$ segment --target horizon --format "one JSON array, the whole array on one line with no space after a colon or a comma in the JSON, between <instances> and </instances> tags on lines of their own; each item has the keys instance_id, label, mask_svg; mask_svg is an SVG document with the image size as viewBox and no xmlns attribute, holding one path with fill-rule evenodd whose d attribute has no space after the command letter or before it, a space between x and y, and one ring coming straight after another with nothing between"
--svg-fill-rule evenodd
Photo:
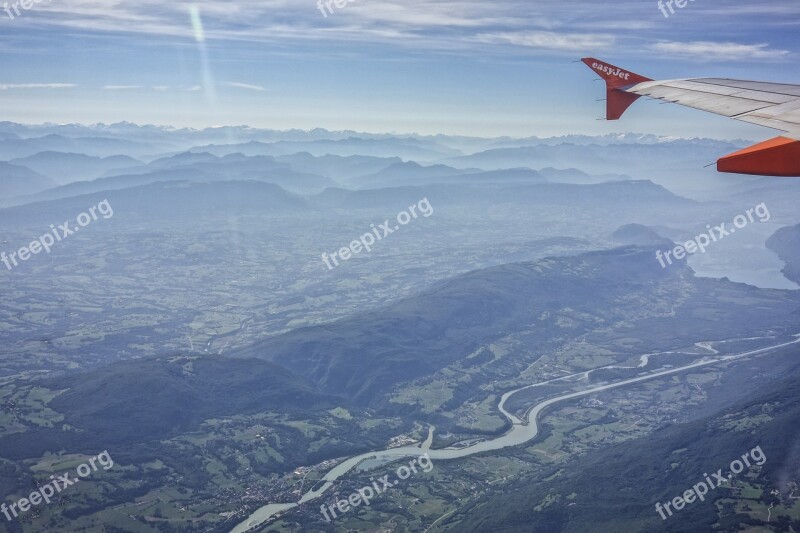
<instances>
[{"instance_id":1,"label":"horizon","mask_svg":"<svg viewBox=\"0 0 800 533\"><path fill-rule=\"evenodd\" d=\"M419 137L424 138L441 136L446 137L457 137L480 140L496 140L500 139L519 140L548 140L572 137L605 138L621 136L655 137L658 141L687 140L712 140L726 142L755 142L756 137L749 138L741 137L717 137L694 135L681 136L675 135L661 135L650 132L624 130L595 133L568 133L552 135L535 135L516 136L510 135L482 136L440 132L434 133L384 131L369 131L348 129L334 130L322 127L280 129L254 126L246 124L229 124L211 125L203 127L179 126L169 124L141 123L125 120L114 122L98 122L92 123L70 122L49 122L29 123L5 120L0 122L28 128L61 127L79 127L89 129L125 125L140 128L155 128L168 132L184 131L201 132L217 129L245 129L256 131L278 133L295 133L299 132L309 134L319 131L331 134L349 134L391 137ZM756 127L763 132L766 128ZM279 142L277 141L256 141L260 142Z\"/></svg>"}]
</instances>

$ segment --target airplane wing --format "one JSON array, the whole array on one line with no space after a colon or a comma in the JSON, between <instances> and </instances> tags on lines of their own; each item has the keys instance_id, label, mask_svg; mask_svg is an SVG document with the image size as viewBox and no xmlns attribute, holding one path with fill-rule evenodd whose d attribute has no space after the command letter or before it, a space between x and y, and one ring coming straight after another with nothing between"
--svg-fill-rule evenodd
<instances>
[{"instance_id":1,"label":"airplane wing","mask_svg":"<svg viewBox=\"0 0 800 533\"><path fill-rule=\"evenodd\" d=\"M703 78L657 81L639 75L594 58L585 58L581 60L606 82L607 96L607 120L618 120L639 97L644 96L678 104L783 131L784 135L725 156L717 161L717 170L723 172L769 176L800 177L800 85L783 84L716 78Z\"/></svg>"}]
</instances>

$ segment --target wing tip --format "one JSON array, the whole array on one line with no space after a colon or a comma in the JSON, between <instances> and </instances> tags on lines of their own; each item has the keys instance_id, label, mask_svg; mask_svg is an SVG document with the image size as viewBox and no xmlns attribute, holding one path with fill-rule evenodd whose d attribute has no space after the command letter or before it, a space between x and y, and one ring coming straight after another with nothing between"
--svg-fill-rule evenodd
<instances>
[{"instance_id":1,"label":"wing tip","mask_svg":"<svg viewBox=\"0 0 800 533\"><path fill-rule=\"evenodd\" d=\"M626 91L624 89L642 82L653 80L592 57L585 57L580 60L589 67L605 81L607 92L606 120L618 120L625 112L640 96Z\"/></svg>"}]
</instances>

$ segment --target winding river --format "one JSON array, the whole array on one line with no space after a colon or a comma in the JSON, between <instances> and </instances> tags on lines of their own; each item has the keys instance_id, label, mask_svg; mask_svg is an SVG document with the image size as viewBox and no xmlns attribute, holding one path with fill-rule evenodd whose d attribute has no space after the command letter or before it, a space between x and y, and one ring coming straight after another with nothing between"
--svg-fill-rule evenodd
<instances>
[{"instance_id":1,"label":"winding river","mask_svg":"<svg viewBox=\"0 0 800 533\"><path fill-rule=\"evenodd\" d=\"M512 424L511 430L499 437L483 441L461 448L431 449L435 427L430 427L427 439L421 444L394 448L373 452L369 452L347 459L329 471L322 479L324 483L319 489L310 490L296 503L266 505L258 509L247 519L232 529L230 533L243 533L260 525L279 513L306 503L319 497L327 491L337 479L355 468L364 461L370 459L396 459L416 457L427 452L432 461L453 460L523 444L533 440L539 433L539 415L547 408L560 402L658 378L702 367L765 353L794 344L800 343L800 333L795 340L788 342L739 354L714 358L710 359L706 357L694 363L580 391L565 394L542 401L534 405L526 414L524 421L505 410L505 402L517 392L556 381L587 374L593 371L612 367L604 367L521 387L503 394L497 408Z\"/></svg>"}]
</instances>

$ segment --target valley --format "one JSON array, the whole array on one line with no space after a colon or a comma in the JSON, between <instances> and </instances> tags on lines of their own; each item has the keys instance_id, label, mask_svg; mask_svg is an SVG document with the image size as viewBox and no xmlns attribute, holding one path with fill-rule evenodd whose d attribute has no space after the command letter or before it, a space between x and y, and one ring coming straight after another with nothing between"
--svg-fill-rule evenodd
<instances>
[{"instance_id":1,"label":"valley","mask_svg":"<svg viewBox=\"0 0 800 533\"><path fill-rule=\"evenodd\" d=\"M541 402L530 407L522 419L508 413L503 408L506 400L523 389L517 389L504 394L497 408L512 424L510 431L498 438L481 441L475 444L437 449L430 448L435 428L431 427L426 441L415 446L392 448L383 451L371 452L347 459L322 477L318 483L323 483L321 487L313 489L303 495L298 504L273 504L260 508L246 520L231 530L231 533L243 533L259 526L277 514L317 499L330 489L335 481L367 460L396 460L406 457L414 457L426 452L432 460L443 461L460 459L474 455L499 450L507 447L523 445L535 439L539 434L539 419L544 410L551 406L566 400L570 400L612 389L689 371L695 369L765 354L800 343L800 333L795 340L739 354L708 359L704 357L699 361L672 369L653 372L642 376L598 386L585 390L560 395ZM526 385L524 389L539 386L555 380L549 380L545 382ZM620 367L598 367L598 371L610 368L621 368ZM592 370L582 374L587 379Z\"/></svg>"}]
</instances>

